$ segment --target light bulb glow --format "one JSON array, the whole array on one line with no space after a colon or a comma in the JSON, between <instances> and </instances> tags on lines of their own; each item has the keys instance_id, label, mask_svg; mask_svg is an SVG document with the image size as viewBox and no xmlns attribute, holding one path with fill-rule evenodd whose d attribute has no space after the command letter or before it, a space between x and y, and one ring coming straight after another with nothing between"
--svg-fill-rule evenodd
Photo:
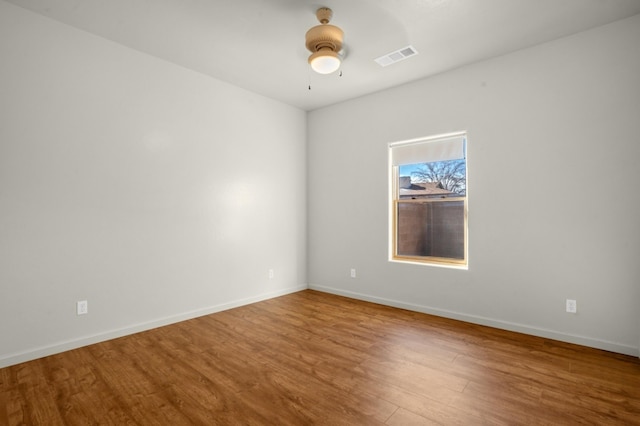
<instances>
[{"instance_id":1,"label":"light bulb glow","mask_svg":"<svg viewBox=\"0 0 640 426\"><path fill-rule=\"evenodd\" d=\"M309 61L312 69L316 72L320 74L330 74L336 71L340 68L341 62L338 56L335 52L331 51L321 50L323 51L316 52L310 56Z\"/></svg>"}]
</instances>

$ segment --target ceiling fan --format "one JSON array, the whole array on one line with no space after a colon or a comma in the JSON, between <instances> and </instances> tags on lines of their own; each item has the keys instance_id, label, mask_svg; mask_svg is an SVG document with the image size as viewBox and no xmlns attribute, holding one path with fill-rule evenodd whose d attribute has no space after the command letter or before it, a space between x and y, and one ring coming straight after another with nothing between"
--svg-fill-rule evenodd
<instances>
[{"instance_id":1,"label":"ceiling fan","mask_svg":"<svg viewBox=\"0 0 640 426\"><path fill-rule=\"evenodd\" d=\"M315 26L308 30L305 37L307 49L312 52L308 59L309 64L314 71L321 74L330 74L338 70L341 64L341 57L340 53L342 49L344 33L339 27L329 24L333 14L331 9L326 7L321 7L316 12L316 16L320 24Z\"/></svg>"}]
</instances>

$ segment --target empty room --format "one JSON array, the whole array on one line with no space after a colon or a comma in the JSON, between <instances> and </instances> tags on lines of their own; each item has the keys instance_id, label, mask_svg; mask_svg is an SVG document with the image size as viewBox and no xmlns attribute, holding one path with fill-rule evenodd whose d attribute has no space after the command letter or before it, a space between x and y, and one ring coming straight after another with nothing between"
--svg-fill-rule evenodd
<instances>
[{"instance_id":1,"label":"empty room","mask_svg":"<svg viewBox=\"0 0 640 426\"><path fill-rule=\"evenodd\" d=\"M314 2L303 0L91 0L0 0L0 425L507 425L640 424L640 166L640 0L362 0Z\"/></svg>"}]
</instances>

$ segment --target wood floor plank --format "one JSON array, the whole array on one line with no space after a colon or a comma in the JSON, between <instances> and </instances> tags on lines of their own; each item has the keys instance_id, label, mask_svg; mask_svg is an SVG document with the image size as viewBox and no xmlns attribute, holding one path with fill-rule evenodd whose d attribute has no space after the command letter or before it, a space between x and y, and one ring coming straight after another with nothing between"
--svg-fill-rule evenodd
<instances>
[{"instance_id":1,"label":"wood floor plank","mask_svg":"<svg viewBox=\"0 0 640 426\"><path fill-rule=\"evenodd\" d=\"M307 290L28 362L0 369L0 425L274 425L472 425L564 425L583 424L640 425L640 361L636 358L418 313Z\"/></svg>"},{"instance_id":2,"label":"wood floor plank","mask_svg":"<svg viewBox=\"0 0 640 426\"><path fill-rule=\"evenodd\" d=\"M440 423L433 421L414 413L402 408L400 408L389 418L386 424L390 426L430 426L439 425Z\"/></svg>"},{"instance_id":3,"label":"wood floor plank","mask_svg":"<svg viewBox=\"0 0 640 426\"><path fill-rule=\"evenodd\" d=\"M14 419L20 421L18 424L47 424L62 425L61 409L56 398L55 391L49 387L46 381L46 371L43 363L25 363L19 365L15 370L14 382L21 398L19 402L20 407L19 411L14 411Z\"/></svg>"},{"instance_id":4,"label":"wood floor plank","mask_svg":"<svg viewBox=\"0 0 640 426\"><path fill-rule=\"evenodd\" d=\"M260 354L264 359L265 364L269 364L271 369L294 372L297 380L301 375L309 381L304 386L308 386L314 399L320 394L329 396L322 399L317 403L331 411L333 407L341 406L345 404L355 406L365 415L382 422L390 416L398 407L390 402L367 391L366 387L361 386L365 381L345 380L341 381L335 380L337 372L340 372L339 376L345 378L353 377L353 369L346 365L339 366L325 361L317 361L311 364L294 352L282 353L268 351Z\"/></svg>"}]
</instances>

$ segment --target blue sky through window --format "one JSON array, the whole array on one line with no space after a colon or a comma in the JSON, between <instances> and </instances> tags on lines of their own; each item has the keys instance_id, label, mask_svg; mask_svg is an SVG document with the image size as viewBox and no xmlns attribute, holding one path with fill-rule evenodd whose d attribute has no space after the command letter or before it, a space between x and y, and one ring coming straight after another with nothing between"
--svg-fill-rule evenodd
<instances>
[{"instance_id":1,"label":"blue sky through window","mask_svg":"<svg viewBox=\"0 0 640 426\"><path fill-rule=\"evenodd\" d=\"M425 163L415 163L417 164L413 164L401 165L399 167L399 176L411 176L412 173L420 168L420 166L424 164Z\"/></svg>"}]
</instances>

